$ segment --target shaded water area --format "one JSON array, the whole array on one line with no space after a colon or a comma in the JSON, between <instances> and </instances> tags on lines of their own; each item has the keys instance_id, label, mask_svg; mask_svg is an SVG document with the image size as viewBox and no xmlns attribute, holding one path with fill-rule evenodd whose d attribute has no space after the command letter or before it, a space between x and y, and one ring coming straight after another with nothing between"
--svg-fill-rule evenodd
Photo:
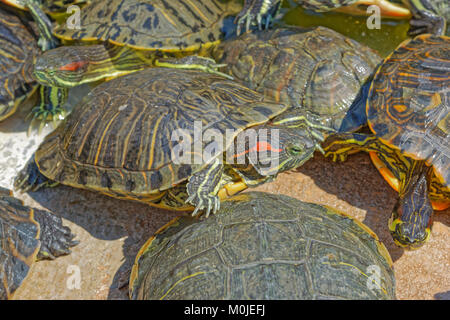
<instances>
[{"instance_id":1,"label":"shaded water area","mask_svg":"<svg viewBox=\"0 0 450 320\"><path fill-rule=\"evenodd\" d=\"M386 56L391 52L404 40L408 38L407 33L409 26L408 20L381 19L381 25L380 29L368 29L367 24L367 17L348 15L341 13L333 12L321 13L317 13L304 9L300 7L296 7L287 11L283 18L283 22L290 25L295 25L305 27L312 27L320 25L327 27L364 44L378 51L382 57Z\"/></svg>"}]
</instances>

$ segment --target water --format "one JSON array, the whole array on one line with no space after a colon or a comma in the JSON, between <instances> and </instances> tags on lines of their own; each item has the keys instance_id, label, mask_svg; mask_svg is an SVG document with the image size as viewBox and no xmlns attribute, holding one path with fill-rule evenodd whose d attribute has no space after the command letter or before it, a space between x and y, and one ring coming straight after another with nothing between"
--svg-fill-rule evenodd
<instances>
[{"instance_id":1,"label":"water","mask_svg":"<svg viewBox=\"0 0 450 320\"><path fill-rule=\"evenodd\" d=\"M341 13L332 12L322 13L316 13L311 11L305 10L300 7L296 7L287 11L282 20L287 24L300 26L304 27L325 26L366 45L378 51L380 55L384 57L393 51L403 40L407 39L407 31L409 27L409 20L381 19L381 29L368 29L366 22L368 17L363 17L348 15Z\"/></svg>"}]
</instances>

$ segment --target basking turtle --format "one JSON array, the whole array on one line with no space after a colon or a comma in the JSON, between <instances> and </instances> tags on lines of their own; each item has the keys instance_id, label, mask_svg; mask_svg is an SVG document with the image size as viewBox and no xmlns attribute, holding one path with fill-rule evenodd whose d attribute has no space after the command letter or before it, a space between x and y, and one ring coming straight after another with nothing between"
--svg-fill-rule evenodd
<instances>
[{"instance_id":1,"label":"basking turtle","mask_svg":"<svg viewBox=\"0 0 450 320\"><path fill-rule=\"evenodd\" d=\"M189 217L180 217L173 220L159 230L139 251L131 274L129 291L131 299L205 299L209 300L226 299L395 299L395 281L391 259L387 250L369 228L351 217L327 207L301 201L290 197L260 192L246 192L225 200L220 211L211 218L200 220ZM371 276L376 271L378 276L377 282L371 282Z\"/></svg>"},{"instance_id":2,"label":"basking turtle","mask_svg":"<svg viewBox=\"0 0 450 320\"><path fill-rule=\"evenodd\" d=\"M327 128L324 133L329 133L328 128L338 130L350 106L356 98L361 87L366 81L382 58L373 50L328 28L322 27L314 28L280 28L263 32L252 32L224 42L213 51L213 56L219 63L227 65L222 70L250 88L259 92L272 99L290 105L290 111L282 114L276 121L282 121L281 117L286 117L285 125L295 124L303 119L310 123Z\"/></svg>"},{"instance_id":3,"label":"basking turtle","mask_svg":"<svg viewBox=\"0 0 450 320\"><path fill-rule=\"evenodd\" d=\"M28 189L48 184L49 180L75 187L93 190L118 198L136 200L160 207L179 210L189 210L195 207L194 215L203 208L207 213L218 210L220 203L218 198L270 180L279 172L295 168L311 157L316 146L310 129L279 126L275 123L264 124L287 108L240 84L220 76L194 70L159 68L148 68L141 71L114 79L97 86L53 133L47 136L36 152L34 158L19 175L15 183L16 187Z\"/></svg>"},{"instance_id":4,"label":"basking turtle","mask_svg":"<svg viewBox=\"0 0 450 320\"><path fill-rule=\"evenodd\" d=\"M19 199L12 197L12 193L8 190L0 187L0 299L10 299L27 276L31 264L37 260L46 259L53 259L58 256L71 253L69 248L79 243L73 240L74 236L67 227L63 226L61 218L47 211L33 209L24 205Z\"/></svg>"},{"instance_id":5,"label":"basking turtle","mask_svg":"<svg viewBox=\"0 0 450 320\"><path fill-rule=\"evenodd\" d=\"M449 35L448 27L447 23L450 19L450 5L448 0L401 0L407 5L411 11L413 16L410 22L411 26L408 35L415 36L419 34L429 33L437 35Z\"/></svg>"},{"instance_id":6,"label":"basking turtle","mask_svg":"<svg viewBox=\"0 0 450 320\"><path fill-rule=\"evenodd\" d=\"M375 5L379 8L382 16L396 18L408 18L412 15L409 10L386 0L294 0L293 2L298 4L306 9L312 10L316 12L340 11L353 14L362 15L367 15L366 9L368 6ZM262 26L262 21L264 17L266 20L266 26L274 14L281 6L283 0L245 0L244 7L237 17L238 29L238 35L243 26L247 31L252 23L256 23L261 30Z\"/></svg>"},{"instance_id":7,"label":"basking turtle","mask_svg":"<svg viewBox=\"0 0 450 320\"><path fill-rule=\"evenodd\" d=\"M423 245L431 233L433 206L437 209L443 209L450 206L450 38L445 36L437 36L426 34L404 42L379 66L370 85L365 87L363 98L352 107L342 125L341 131L352 131L359 126L367 123L373 134L351 133L343 133L330 137L324 148L326 155L338 159L344 160L348 154L362 150L369 152L383 175L399 193L399 200L394 209L389 226L395 242L399 245L414 248Z\"/></svg>"},{"instance_id":8,"label":"basking turtle","mask_svg":"<svg viewBox=\"0 0 450 320\"><path fill-rule=\"evenodd\" d=\"M210 47L222 40L233 27L233 16L243 7L234 0L225 2L212 0L192 0L188 2L181 0L167 0L137 1L108 0L106 1L95 1L85 6L81 12L81 29L75 29L62 25L53 29L53 34L66 45L45 53L36 61L35 75L40 84L56 87L67 88L108 78L115 77L137 71L149 66L154 66L161 57L179 58L195 54L198 58L184 60L187 65L217 73L214 61L199 56L205 56ZM68 44L85 44L74 46L67 46Z\"/></svg>"}]
</instances>

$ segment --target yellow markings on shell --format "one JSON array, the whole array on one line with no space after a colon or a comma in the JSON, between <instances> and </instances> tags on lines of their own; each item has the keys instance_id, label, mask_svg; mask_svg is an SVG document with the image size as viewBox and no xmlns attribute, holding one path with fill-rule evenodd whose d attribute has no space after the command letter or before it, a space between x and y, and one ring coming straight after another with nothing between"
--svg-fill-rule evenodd
<instances>
[{"instance_id":1,"label":"yellow markings on shell","mask_svg":"<svg viewBox=\"0 0 450 320\"><path fill-rule=\"evenodd\" d=\"M184 2L188 3L190 8L195 10L196 11L198 15L202 17L202 21L210 22L209 20L198 7L197 7L189 0L184 0Z\"/></svg>"},{"instance_id":2,"label":"yellow markings on shell","mask_svg":"<svg viewBox=\"0 0 450 320\"><path fill-rule=\"evenodd\" d=\"M120 113L116 113L111 119L108 123L104 130L98 146L97 149L97 151L94 162L94 165L97 165L99 156L101 151L101 146L102 148L103 141L109 128L112 124L113 122Z\"/></svg>"},{"instance_id":3,"label":"yellow markings on shell","mask_svg":"<svg viewBox=\"0 0 450 320\"><path fill-rule=\"evenodd\" d=\"M169 289L163 296L159 298L159 300L163 300L177 285L183 281L188 280L186 279L192 278L196 276L201 274L205 274L207 272L198 272L184 277L176 282L174 282L176 283L169 288Z\"/></svg>"},{"instance_id":4,"label":"yellow markings on shell","mask_svg":"<svg viewBox=\"0 0 450 320\"><path fill-rule=\"evenodd\" d=\"M158 118L154 125L153 130L152 138L150 146L150 156L148 166L148 170L151 170L153 164L155 148L155 143L157 135L158 128L161 121L162 121L163 117L162 116Z\"/></svg>"}]
</instances>

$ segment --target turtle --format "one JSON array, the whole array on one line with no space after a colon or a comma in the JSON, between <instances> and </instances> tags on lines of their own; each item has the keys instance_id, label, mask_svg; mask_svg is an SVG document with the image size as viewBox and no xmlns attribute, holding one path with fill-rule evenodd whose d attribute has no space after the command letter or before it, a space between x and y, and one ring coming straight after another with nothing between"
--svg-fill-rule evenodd
<instances>
[{"instance_id":1,"label":"turtle","mask_svg":"<svg viewBox=\"0 0 450 320\"><path fill-rule=\"evenodd\" d=\"M66 45L46 52L36 60L34 75L42 85L53 87L69 88L83 84L108 79L137 71L150 66L158 65L158 58L169 57L175 59L193 55L196 57L182 60L185 67L204 69L205 71L216 72L217 67L214 62L206 57L210 47L216 44L233 32L233 15L237 14L243 6L236 1L194 0L187 2L180 0L134 0L130 1L118 0L109 0L105 1L95 1L86 5L81 12L81 25L79 29L70 28L65 25L58 25L53 31L54 35Z\"/></svg>"},{"instance_id":2,"label":"turtle","mask_svg":"<svg viewBox=\"0 0 450 320\"><path fill-rule=\"evenodd\" d=\"M287 109L287 105L275 102L237 82L221 76L200 71L158 67L146 69L105 82L94 88L55 131L47 136L37 150L34 156L16 178L15 187L24 191L56 183L97 191L117 198L136 200L158 207L177 210L194 210L193 215L199 214L204 208L206 215L219 209L220 199L245 189L274 179L277 173L298 167L311 157L317 144L309 128L283 126L269 120Z\"/></svg>"},{"instance_id":3,"label":"turtle","mask_svg":"<svg viewBox=\"0 0 450 320\"><path fill-rule=\"evenodd\" d=\"M218 63L226 65L221 70L246 86L267 96L275 101L288 104L290 110L277 117L278 122L283 121L282 117L286 117L285 125L297 124L297 122L306 119L308 125L316 123L316 131L321 128L324 136L338 130L349 108L358 95L361 87L368 79L382 59L376 51L333 30L320 26L313 28L300 28L296 27L282 28L266 31L254 31L226 41L213 50L212 56Z\"/></svg>"},{"instance_id":4,"label":"turtle","mask_svg":"<svg viewBox=\"0 0 450 320\"><path fill-rule=\"evenodd\" d=\"M8 189L0 187L0 300L11 299L16 291L26 278L31 266L36 260L49 259L54 259L59 256L69 254L70 248L78 244L69 228L63 225L60 217L48 211L35 209L24 205L22 201L12 196L12 192Z\"/></svg>"},{"instance_id":5,"label":"turtle","mask_svg":"<svg viewBox=\"0 0 450 320\"><path fill-rule=\"evenodd\" d=\"M55 47L59 44L51 35L51 20L38 8L37 0L9 1L3 0L10 6L5 6L0 3L1 17L0 41L4 50L0 54L0 66L4 71L0 77L1 84L0 93L0 121L4 120L15 112L20 104L30 96L39 87L33 75L34 65L39 55L44 51ZM38 118L46 122L48 115L57 114L59 105L67 99L67 92L40 86L40 92L41 100L39 105L33 109L34 119ZM13 11L13 7L30 9L32 20L17 9Z\"/></svg>"},{"instance_id":6,"label":"turtle","mask_svg":"<svg viewBox=\"0 0 450 320\"><path fill-rule=\"evenodd\" d=\"M450 205L450 37L425 34L403 41L392 54L385 58L376 71L373 80L364 85L361 97L350 109L341 126L340 133L331 136L324 144L325 155L337 160L345 160L347 155L361 150L369 152L376 166L385 178L399 193L399 199L394 208L389 223L389 228L397 245L412 249L419 248L427 241L431 233L433 209L444 209ZM371 133L350 133L364 124L368 124Z\"/></svg>"},{"instance_id":7,"label":"turtle","mask_svg":"<svg viewBox=\"0 0 450 320\"><path fill-rule=\"evenodd\" d=\"M380 10L381 15L385 17L396 18L411 18L411 13L408 9L393 3L386 0L294 0L293 2L298 4L304 8L317 12L340 11L353 14L362 15L367 15L366 8L372 5L376 5ZM258 29L262 29L262 22L264 18L266 29L274 15L278 12L281 7L283 0L245 0L244 7L237 17L235 22L239 25L237 33L240 34L242 30L248 31L251 25L256 22Z\"/></svg>"},{"instance_id":8,"label":"turtle","mask_svg":"<svg viewBox=\"0 0 450 320\"><path fill-rule=\"evenodd\" d=\"M200 299L205 300L231 299L235 300L320 299L395 299L395 279L390 256L384 245L368 227L346 214L332 208L302 201L288 196L261 192L245 192L224 200L218 213L206 219L198 219L187 216L177 217L161 228L143 245L136 256L129 283L129 299L150 300L173 300L177 299L192 300Z\"/></svg>"},{"instance_id":9,"label":"turtle","mask_svg":"<svg viewBox=\"0 0 450 320\"><path fill-rule=\"evenodd\" d=\"M412 13L412 18L410 22L410 29L407 33L411 36L415 36L420 34L429 33L437 35L445 35L450 36L447 23L450 18L450 6L448 0L402 0L405 5L407 5Z\"/></svg>"}]
</instances>

